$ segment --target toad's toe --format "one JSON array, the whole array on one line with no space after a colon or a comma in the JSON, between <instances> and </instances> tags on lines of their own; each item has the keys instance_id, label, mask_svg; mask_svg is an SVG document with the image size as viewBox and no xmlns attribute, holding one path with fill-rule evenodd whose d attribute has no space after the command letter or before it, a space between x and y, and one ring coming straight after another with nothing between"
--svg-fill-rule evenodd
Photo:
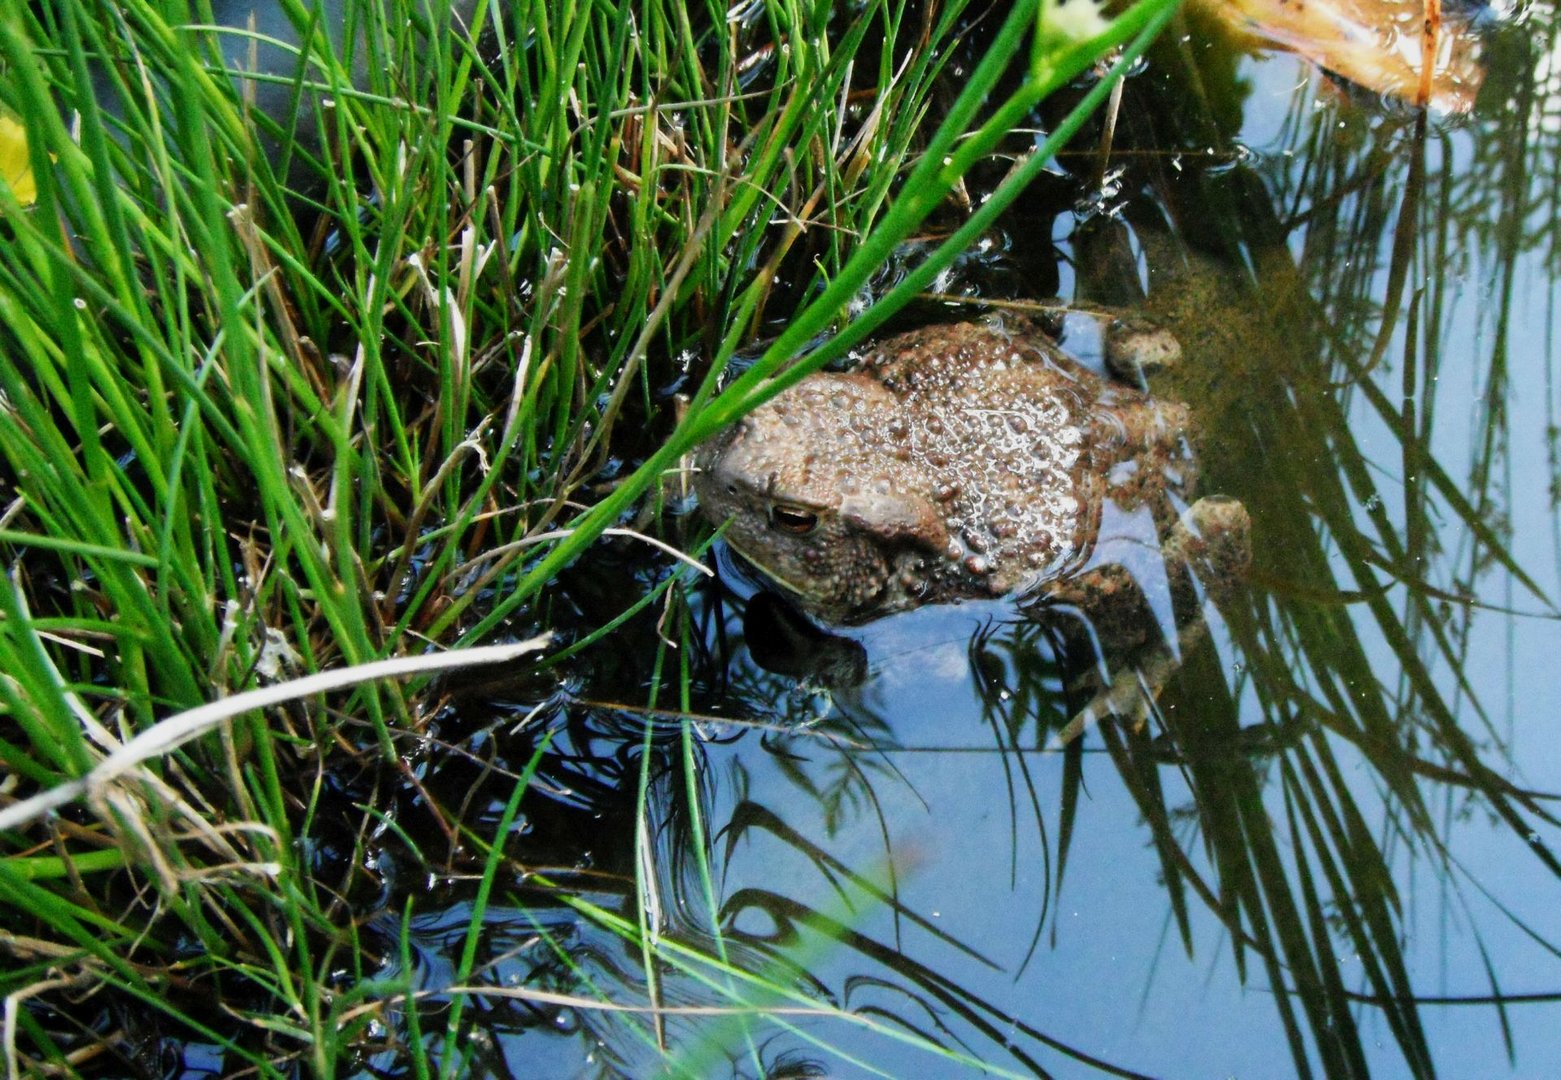
<instances>
[{"instance_id":1,"label":"toad's toe","mask_svg":"<svg viewBox=\"0 0 1561 1080\"><path fill-rule=\"evenodd\" d=\"M1177 365L1182 357L1181 343L1171 330L1147 319L1125 316L1112 319L1105 330L1105 358L1108 369L1118 378L1136 386L1141 385L1145 377L1153 376Z\"/></svg>"},{"instance_id":2,"label":"toad's toe","mask_svg":"<svg viewBox=\"0 0 1561 1080\"><path fill-rule=\"evenodd\" d=\"M1210 495L1199 499L1183 514L1164 543L1167 560L1186 560L1211 598L1218 602L1230 594L1245 581L1251 564L1250 517L1241 501L1222 495Z\"/></svg>"}]
</instances>

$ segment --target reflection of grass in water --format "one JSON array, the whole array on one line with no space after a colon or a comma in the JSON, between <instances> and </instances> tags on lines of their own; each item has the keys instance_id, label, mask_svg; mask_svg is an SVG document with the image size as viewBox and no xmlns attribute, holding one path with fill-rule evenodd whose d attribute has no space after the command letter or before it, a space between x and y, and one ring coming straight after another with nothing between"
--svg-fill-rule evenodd
<instances>
[{"instance_id":1,"label":"reflection of grass in water","mask_svg":"<svg viewBox=\"0 0 1561 1080\"><path fill-rule=\"evenodd\" d=\"M1353 1014L1363 1000L1375 1005L1416 1076L1434 1072L1402 943L1407 923L1389 855L1399 840L1451 879L1464 877L1443 845L1443 821L1429 801L1480 799L1549 874L1561 867L1536 830L1555 822L1536 800L1494 771L1476 740L1496 735L1463 666L1467 638L1448 631L1439 608L1474 592L1474 568L1503 569L1539 609L1554 608L1517 565L1491 518L1490 479L1506 441L1499 386L1506 375L1500 344L1467 497L1447 466L1432 457L1429 435L1437 388L1435 343L1444 339L1446 253L1459 208L1423 197L1446 182L1422 177L1412 123L1404 126L1408 197L1382 181L1386 161L1339 150L1328 112L1296 122L1313 139L1305 159L1306 257L1298 273L1260 187L1234 176L1213 183L1246 192L1238 205L1205 191L1198 233L1240 237L1257 283L1210 288L1186 274L1151 284L1151 300L1209 365L1194 372L1224 383L1205 392L1209 487L1241 496L1253 513L1258 583L1251 606L1228 613L1244 672L1232 684L1205 650L1188 666L1182 695L1156 716L1158 739L1105 729L1102 736L1154 834L1185 942L1192 947L1180 886L1189 882L1230 929L1238 954L1250 947L1266 965L1298 1067L1317 1061L1329 1075L1362 1075L1367 1057ZM1342 398L1358 392L1400 443L1405 492L1397 521L1384 504ZM1426 579L1448 529L1473 537L1478 555L1444 587ZM1398 308L1409 344L1398 366L1402 406L1375 380ZM1177 835L1174 802L1161 788L1168 752L1191 799L1199 843ZM1498 229L1493 243L1497 278L1510 284L1516 253ZM1368 762L1380 801L1363 804L1352 758ZM1242 727L1237 694L1256 703L1262 720ZM1488 216L1492 187L1487 187L1463 213ZM1423 293L1399 288L1413 267L1429 282ZM1373 671L1368 648L1392 656L1391 674ZM1343 957L1360 966L1360 990L1345 985ZM1503 175L1496 202L1504 217L1513 179ZM1179 217L1197 198L1183 189L1171 201ZM1487 960L1492 996L1501 1011L1500 982ZM1268 745L1260 757L1247 756L1255 736ZM1375 352L1365 327L1384 326ZM1467 890L1455 879L1452 896L1467 906ZM1385 277L1389 304L1373 299ZM1343 584L1328 553L1342 556Z\"/></svg>"}]
</instances>

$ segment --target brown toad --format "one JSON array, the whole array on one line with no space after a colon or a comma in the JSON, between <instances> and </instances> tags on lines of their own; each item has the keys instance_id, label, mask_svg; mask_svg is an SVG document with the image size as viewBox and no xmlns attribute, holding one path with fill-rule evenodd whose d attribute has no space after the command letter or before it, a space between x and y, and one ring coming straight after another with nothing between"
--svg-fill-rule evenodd
<instances>
[{"instance_id":1,"label":"brown toad","mask_svg":"<svg viewBox=\"0 0 1561 1080\"><path fill-rule=\"evenodd\" d=\"M1029 320L1010 319L931 326L885 340L865 354L852 371L811 375L699 448L694 482L706 516L726 525L726 541L811 610L829 620L853 622L921 604L1029 591L1033 597L1094 611L1123 590L1123 554L1166 546L1166 565L1192 563L1206 581L1239 574L1246 559L1245 513L1231 500L1202 500L1180 525L1175 511L1196 477L1186 408L1097 375L1068 356ZM1170 570L1172 596L1188 585L1185 572Z\"/></svg>"}]
</instances>

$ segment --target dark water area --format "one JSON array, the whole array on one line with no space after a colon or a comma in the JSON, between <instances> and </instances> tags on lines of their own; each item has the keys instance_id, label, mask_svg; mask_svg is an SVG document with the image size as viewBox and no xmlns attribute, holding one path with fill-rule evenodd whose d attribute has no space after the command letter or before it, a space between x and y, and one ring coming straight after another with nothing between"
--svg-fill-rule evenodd
<instances>
[{"instance_id":1,"label":"dark water area","mask_svg":"<svg viewBox=\"0 0 1561 1080\"><path fill-rule=\"evenodd\" d=\"M1334 82L1292 56L1236 54L1198 31L1163 44L1127 88L1107 172L1081 151L939 286L947 294L1135 306L1176 332L1185 357L1150 390L1189 403L1200 424L1201 491L1240 498L1252 516L1253 572L1134 716L1066 728L1090 698L1078 660L1051 629L1005 600L922 609L842 631L799 620L719 544L715 583L616 546L564 579L557 620L597 626L628 591L679 573L690 605L656 609L574 659L563 683L471 689L443 726L466 756L430 756L417 773L449 805L465 790L497 819L510 786L490 783L492 742L514 770L550 732L516 844L532 875L495 892L479 981L559 995L480 999L476 1064L488 1075L581 1076L694 1076L1542 1076L1561 1064L1561 742L1558 738L1561 576L1561 389L1554 380L1561 77L1555 65L1556 11L1536 5L1490 19L1486 81L1471 115L1429 117ZM449 985L470 893L452 881L447 906L420 900L411 938L423 986ZM650 926L660 951L652 987L640 945L609 929L614 918ZM771 1016L727 1012L740 1000L777 1009ZM610 1001L626 1012L580 1007L574 997ZM684 649L658 647L682 620Z\"/></svg>"}]
</instances>

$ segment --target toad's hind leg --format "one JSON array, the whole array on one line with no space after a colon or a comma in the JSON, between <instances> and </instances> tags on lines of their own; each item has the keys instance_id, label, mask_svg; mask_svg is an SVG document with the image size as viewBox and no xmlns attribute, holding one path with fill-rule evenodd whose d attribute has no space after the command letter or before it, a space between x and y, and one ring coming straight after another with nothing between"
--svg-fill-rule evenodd
<instances>
[{"instance_id":1,"label":"toad's hind leg","mask_svg":"<svg viewBox=\"0 0 1561 1080\"><path fill-rule=\"evenodd\" d=\"M1162 546L1166 567L1166 587L1170 590L1173 607L1179 613L1174 641L1154 633L1127 662L1055 736L1051 747L1061 747L1079 736L1089 725L1110 717L1138 726L1146 722L1150 708L1188 653L1198 645L1207 631L1203 604L1220 607L1231 598L1244 580L1250 566L1250 517L1240 501L1217 495L1200 499L1180 517Z\"/></svg>"}]
</instances>

